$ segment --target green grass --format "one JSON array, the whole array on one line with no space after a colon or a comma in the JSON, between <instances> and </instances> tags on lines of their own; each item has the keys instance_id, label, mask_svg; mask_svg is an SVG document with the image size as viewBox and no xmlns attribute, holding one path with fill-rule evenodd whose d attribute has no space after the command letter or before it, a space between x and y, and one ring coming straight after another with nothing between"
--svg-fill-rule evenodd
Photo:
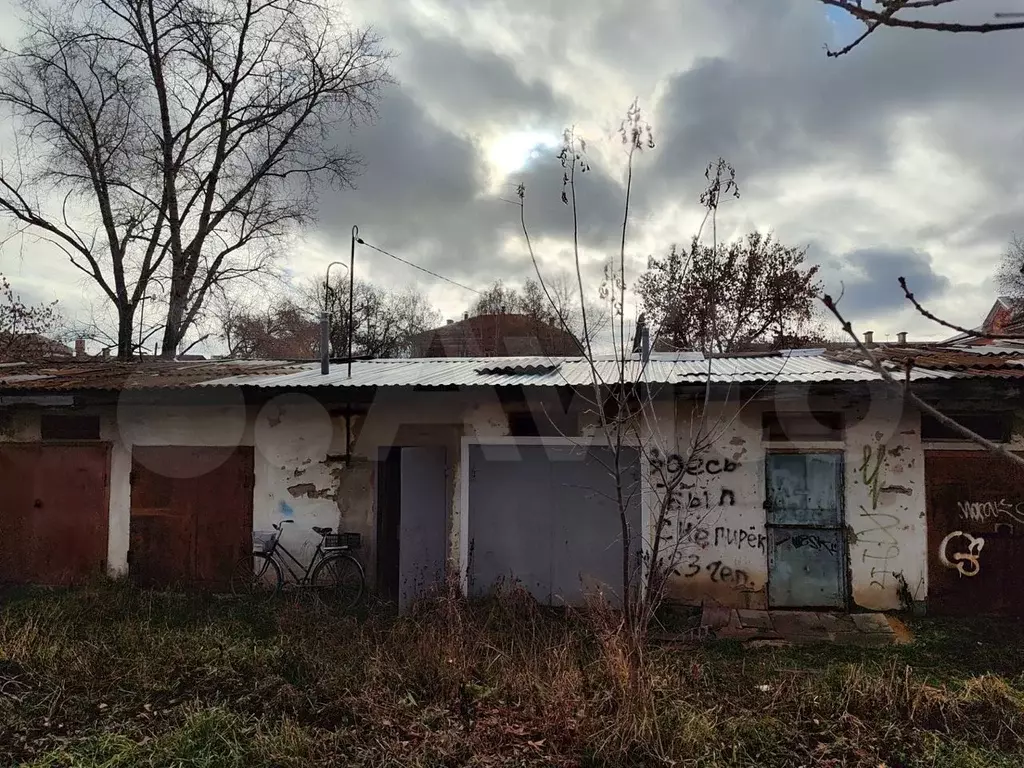
<instances>
[{"instance_id":1,"label":"green grass","mask_svg":"<svg viewBox=\"0 0 1024 768\"><path fill-rule=\"evenodd\" d=\"M264 606L193 596L144 593L114 584L65 593L24 592L4 596L0 616L0 765L107 767L136 766L462 766L627 766L1024 766L1024 626L1010 622L916 620L916 644L876 650L828 646L749 650L731 642L635 651L605 610L559 616L540 611L518 592L478 606L448 598L403 619L375 611L359 618L336 616L293 603Z\"/></svg>"}]
</instances>

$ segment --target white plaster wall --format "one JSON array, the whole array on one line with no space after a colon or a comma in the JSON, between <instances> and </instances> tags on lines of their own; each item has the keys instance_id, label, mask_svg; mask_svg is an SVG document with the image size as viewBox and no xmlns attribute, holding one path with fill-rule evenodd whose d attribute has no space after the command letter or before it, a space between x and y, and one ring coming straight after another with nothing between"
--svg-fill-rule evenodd
<instances>
[{"instance_id":1,"label":"white plaster wall","mask_svg":"<svg viewBox=\"0 0 1024 768\"><path fill-rule=\"evenodd\" d=\"M253 530L271 531L271 524L283 524L281 541L302 563L308 563L321 537L310 529L314 526L340 528L339 491L343 474L354 475L359 470L346 466L343 456L345 452L343 419L334 420L323 405L307 394L289 393L274 398L262 406L253 419L254 476Z\"/></svg>"},{"instance_id":2,"label":"white plaster wall","mask_svg":"<svg viewBox=\"0 0 1024 768\"><path fill-rule=\"evenodd\" d=\"M686 468L686 456L693 456L692 440L700 420L700 408L682 403L677 407L675 459L659 470L656 462L651 469L652 485L676 472L683 472L683 480L676 488L665 551L676 563L668 591L670 597L691 602L708 600L735 607L767 608L768 564L765 499L765 455L772 448L807 451L842 449L844 456L844 503L850 595L855 606L876 610L900 608L898 584L904 578L915 599L924 600L927 593L924 465L917 412L904 413L900 402L876 400L868 403L841 403L849 424L842 442L800 442L777 446L763 442L761 417L767 408L799 410L799 402L712 403L704 421L715 433L714 444ZM654 489L649 498L649 517L654 521L664 492Z\"/></svg>"},{"instance_id":3,"label":"white plaster wall","mask_svg":"<svg viewBox=\"0 0 1024 768\"><path fill-rule=\"evenodd\" d=\"M451 572L457 571L459 563L462 500L461 437L493 438L508 435L508 422L501 404L493 390L472 388L460 391L438 392L381 391L361 423L354 441L353 451L362 461L374 462L380 449L393 445L443 445L447 450L449 475L448 566ZM366 517L372 529L374 521L375 489L361 503L366 506ZM375 531L371 530L367 532L372 538Z\"/></svg>"},{"instance_id":4,"label":"white plaster wall","mask_svg":"<svg viewBox=\"0 0 1024 768\"><path fill-rule=\"evenodd\" d=\"M924 601L927 594L927 544L924 457L920 439L920 415L909 409L894 423L883 418L866 419L848 429L846 437L846 512L853 602L860 607L877 610L900 608L898 585L901 578L905 581L914 599Z\"/></svg>"},{"instance_id":5,"label":"white plaster wall","mask_svg":"<svg viewBox=\"0 0 1024 768\"><path fill-rule=\"evenodd\" d=\"M304 394L285 394L258 408L236 403L216 406L124 404L101 410L101 438L111 443L108 561L112 574L126 570L129 534L131 445L254 445L253 528L263 530L281 519L295 520L286 528L285 543L301 557L308 557L318 539L310 527L320 525L361 532L365 541L362 558L372 578L375 551L375 463L379 448L402 442L409 445L445 445L449 456L449 565L458 568L463 511L461 437L498 438L508 435L507 419L494 391L469 389L459 392L383 392L366 415L353 418L353 462L339 461L346 449L345 420ZM706 420L716 431L716 443L693 467L685 488L679 488L662 554L674 558L677 572L670 582L669 596L696 601L708 599L735 606L764 607L766 590L764 455L768 447L761 439L761 414L766 407L787 408L785 403L751 403L742 408L736 402L712 404ZM923 601L927 594L924 470L917 415L887 403L850 406L851 423L845 437L845 496L851 592L856 605L873 609L898 608L897 573L902 574L915 598ZM646 448L686 456L699 411L689 402L656 401L656 418L647 422ZM39 440L38 411L17 409L0 436L0 440ZM659 505L658 474L652 467L644 493L649 552ZM811 450L837 445L786 445Z\"/></svg>"},{"instance_id":6,"label":"white plaster wall","mask_svg":"<svg viewBox=\"0 0 1024 768\"><path fill-rule=\"evenodd\" d=\"M739 409L732 403L712 403L702 419L702 407L681 403L677 415L675 454L662 465L652 466L652 479L670 487L675 483L668 535L675 537L667 542L666 553L675 564L668 591L669 597L694 602L710 599L721 604L756 608L765 606L765 588L767 581L767 555L765 547L764 467L760 420L741 419ZM702 452L693 443L698 435L710 430L715 434L714 444Z\"/></svg>"}]
</instances>

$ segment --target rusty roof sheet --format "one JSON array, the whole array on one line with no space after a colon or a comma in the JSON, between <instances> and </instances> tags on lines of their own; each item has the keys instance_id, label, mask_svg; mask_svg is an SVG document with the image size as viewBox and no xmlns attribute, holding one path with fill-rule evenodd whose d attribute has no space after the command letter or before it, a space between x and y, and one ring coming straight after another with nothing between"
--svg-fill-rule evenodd
<instances>
[{"instance_id":1,"label":"rusty roof sheet","mask_svg":"<svg viewBox=\"0 0 1024 768\"><path fill-rule=\"evenodd\" d=\"M184 389L228 376L265 376L289 372L295 364L284 361L222 361L158 361L128 362L89 359L80 361L63 361L59 360L24 363L11 363L0 365L0 390L63 391L86 390L115 391L130 389Z\"/></svg>"},{"instance_id":2,"label":"rusty roof sheet","mask_svg":"<svg viewBox=\"0 0 1024 768\"><path fill-rule=\"evenodd\" d=\"M909 364L912 373L925 371L946 374L950 377L986 377L1019 378L1024 377L1024 351L1001 348L999 353L980 352L960 347L907 347L891 345L873 348L872 352L894 370L904 371ZM830 357L841 362L869 366L858 349L845 349L828 352Z\"/></svg>"}]
</instances>

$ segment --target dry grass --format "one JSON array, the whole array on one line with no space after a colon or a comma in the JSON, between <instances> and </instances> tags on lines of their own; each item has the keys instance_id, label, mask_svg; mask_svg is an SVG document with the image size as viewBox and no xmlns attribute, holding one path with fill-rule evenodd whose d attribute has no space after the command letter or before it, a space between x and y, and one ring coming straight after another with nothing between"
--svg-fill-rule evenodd
<instances>
[{"instance_id":1,"label":"dry grass","mask_svg":"<svg viewBox=\"0 0 1024 768\"><path fill-rule=\"evenodd\" d=\"M1012 643L979 643L955 625L931 623L917 627L923 643L879 651L827 648L742 650L727 644L682 648L638 648L619 632L614 614L597 606L567 617L542 612L520 591L474 606L449 597L401 619L378 612L358 618L331 616L294 604L258 606L187 596L140 593L117 585L73 592L9 597L0 617L0 763L39 766L228 766L395 765L450 766L472 765L901 766L1024 765L1024 661L1017 627L1002 628Z\"/></svg>"}]
</instances>

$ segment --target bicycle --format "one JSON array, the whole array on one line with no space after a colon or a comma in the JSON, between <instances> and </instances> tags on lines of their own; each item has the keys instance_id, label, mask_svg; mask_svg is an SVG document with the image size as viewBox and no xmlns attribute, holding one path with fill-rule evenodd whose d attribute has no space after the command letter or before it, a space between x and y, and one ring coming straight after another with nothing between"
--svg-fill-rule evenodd
<instances>
[{"instance_id":1,"label":"bicycle","mask_svg":"<svg viewBox=\"0 0 1024 768\"><path fill-rule=\"evenodd\" d=\"M281 542L283 526L294 521L286 520L272 526L275 532L253 532L253 553L241 558L235 566L231 580L232 593L239 596L257 596L271 599L285 588L283 565L292 578L295 588L310 589L319 600L349 610L358 603L365 589L365 574L362 563L350 553L361 545L358 533L333 533L333 528L313 526L312 531L320 535L321 539L308 565L304 566ZM300 570L296 571L282 555L286 557Z\"/></svg>"}]
</instances>

